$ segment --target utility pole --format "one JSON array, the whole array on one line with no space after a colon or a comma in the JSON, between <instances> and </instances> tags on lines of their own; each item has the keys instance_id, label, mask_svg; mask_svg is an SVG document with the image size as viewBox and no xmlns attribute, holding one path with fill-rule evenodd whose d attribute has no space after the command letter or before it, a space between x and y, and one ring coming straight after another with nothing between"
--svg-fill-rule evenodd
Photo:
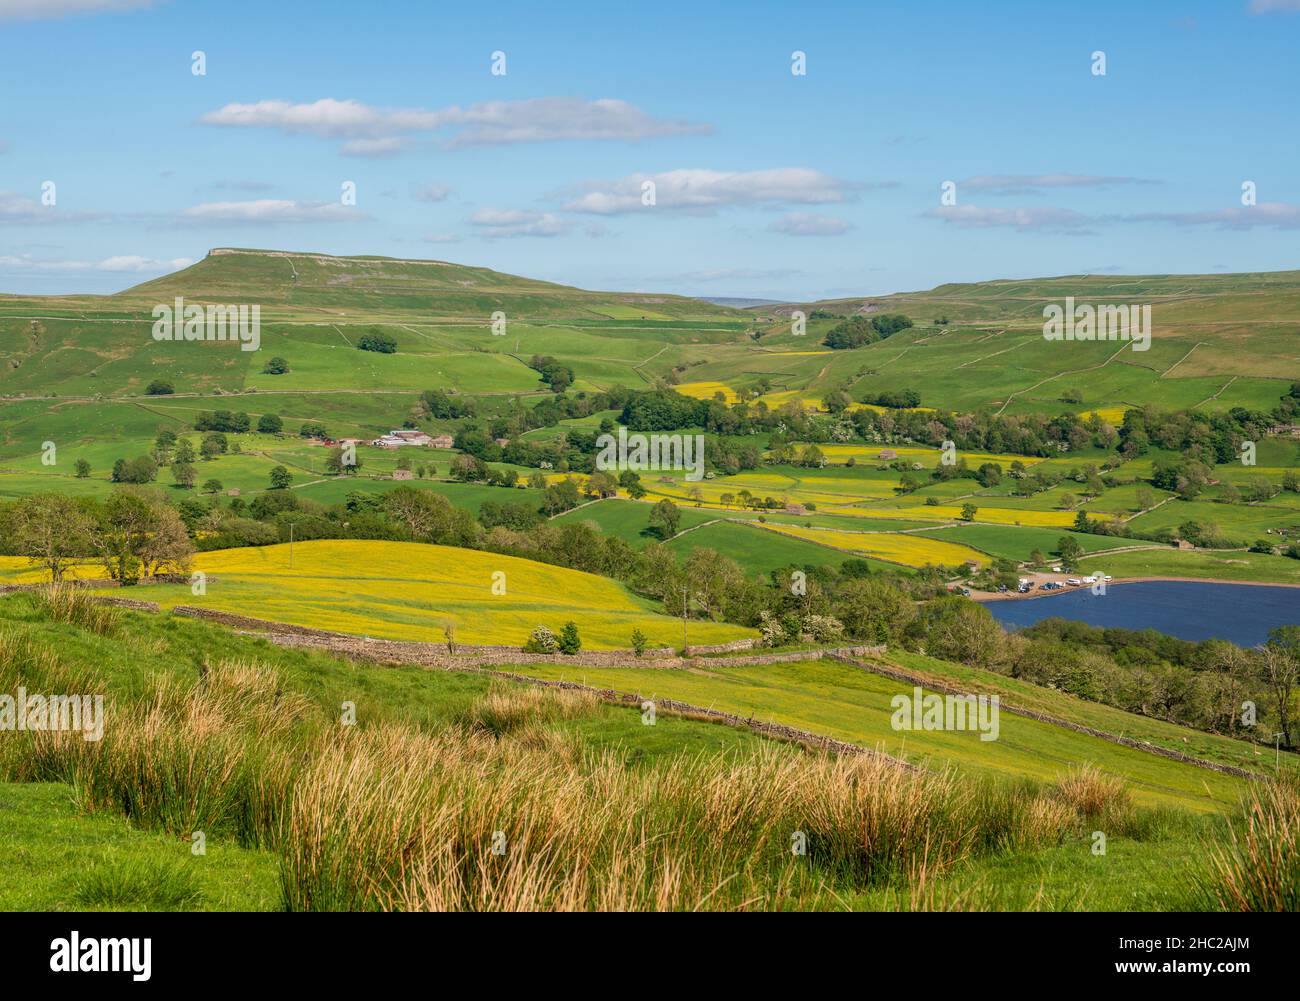
<instances>
[{"instance_id":1,"label":"utility pole","mask_svg":"<svg viewBox=\"0 0 1300 1001\"><path fill-rule=\"evenodd\" d=\"M683 596L683 613L682 617L683 625L683 655L685 655L689 648L687 633L688 609L688 586L684 585L682 590Z\"/></svg>"},{"instance_id":2,"label":"utility pole","mask_svg":"<svg viewBox=\"0 0 1300 1001\"><path fill-rule=\"evenodd\" d=\"M1280 769L1280 739L1283 735L1282 731L1275 734L1275 769Z\"/></svg>"}]
</instances>

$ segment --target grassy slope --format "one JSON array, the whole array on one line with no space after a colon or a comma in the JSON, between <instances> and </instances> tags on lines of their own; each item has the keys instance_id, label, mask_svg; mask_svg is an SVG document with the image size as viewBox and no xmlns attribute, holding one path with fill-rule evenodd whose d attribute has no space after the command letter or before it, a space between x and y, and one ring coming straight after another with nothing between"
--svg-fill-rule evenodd
<instances>
[{"instance_id":1,"label":"grassy slope","mask_svg":"<svg viewBox=\"0 0 1300 1001\"><path fill-rule=\"evenodd\" d=\"M984 742L974 733L927 731L897 732L890 726L892 696L910 693L910 686L842 664L825 660L760 666L727 666L723 660L707 669L676 671L530 666L519 670L541 677L563 677L655 698L673 698L746 716L775 720L920 760L946 760L968 768L1047 780L1075 765L1088 761L1131 782L1139 801L1213 812L1234 805L1244 788L1244 781L1003 712L999 740ZM1108 722L1120 726L1129 718L1123 713ZM1127 729L1131 736L1137 726L1149 731L1156 729L1136 722ZM1203 742L1193 730L1182 732Z\"/></svg>"},{"instance_id":2,"label":"grassy slope","mask_svg":"<svg viewBox=\"0 0 1300 1001\"><path fill-rule=\"evenodd\" d=\"M72 788L55 783L0 784L0 898L0 910L173 909L266 910L281 907L276 862L272 853L241 848L217 833L208 836L206 856L193 856L190 843L179 835L139 830L112 814L85 814L75 806ZM279 647L204 622L125 612L122 635L109 639L39 618L24 595L0 598L0 629L31 632L56 645L65 663L89 665L111 694L131 696L145 692L151 678L165 674L192 680L200 662L227 659L257 660L275 666L289 688L332 710L347 700L356 703L358 719L366 724L403 723L430 728L461 718L494 682L487 676L396 667L380 668ZM660 714L654 727L643 726L638 710L602 706L593 715L563 723L595 750L612 750L632 767L682 754L715 754L752 751L763 739L741 730Z\"/></svg>"},{"instance_id":3,"label":"grassy slope","mask_svg":"<svg viewBox=\"0 0 1300 1001\"><path fill-rule=\"evenodd\" d=\"M12 848L0 856L0 907L17 909L82 909L88 907L183 909L200 907L277 908L276 861L272 853L241 850L218 835L209 836L206 857L193 857L188 843L178 836L132 829L114 815L80 813L71 804L71 790L63 785L0 785L0 834ZM125 612L120 636L109 639L39 618L25 595L0 599L0 627L32 633L55 645L66 662L92 666L111 694L139 696L157 674L191 678L202 660L256 659L275 667L289 691L298 692L329 711L346 701L355 702L360 723L367 726L394 722L432 728L462 717L494 682L486 676L369 666L282 648L202 622ZM1155 840L1110 839L1107 858L1092 857L1088 840L1071 838L1055 848L983 857L957 869L937 885L940 900L966 900L966 906L1006 908L1185 909L1200 904L1192 897L1190 880L1205 864L1197 831L1208 830L1209 819L1191 827L1181 823ZM615 751L630 769L647 767L683 754L751 753L766 742L747 732L659 714L655 727L643 726L638 711L604 706L594 715L559 724L573 729L589 748ZM865 909L911 907L907 893L882 889L844 894L836 899L846 906Z\"/></svg>"},{"instance_id":4,"label":"grassy slope","mask_svg":"<svg viewBox=\"0 0 1300 1001\"><path fill-rule=\"evenodd\" d=\"M849 299L801 306L807 313L818 306L844 316L864 307L911 315L918 326L881 343L833 358L774 355L761 365L730 356L692 370L691 379L747 384L763 372L781 388L799 387L814 396L847 377L857 389L887 390L917 388L923 392L923 402L956 409L1006 404L1009 412L1072 409L1058 398L1066 388L1082 388L1087 407L1153 403L1167 407L1204 405L1212 409L1268 407L1300 372L1300 361L1285 347L1300 319L1300 271L1259 274L1172 276L1082 276L945 285L928 291L868 299ZM1068 297L1097 304L1152 304L1154 338L1150 351L1116 353L1117 343L1051 343L1042 339L1042 307ZM806 337L790 337L787 319L792 306L750 310L783 320L775 335L763 338L763 347L779 350L815 347L834 320L811 321ZM930 326L940 316L952 321L948 326Z\"/></svg>"}]
</instances>

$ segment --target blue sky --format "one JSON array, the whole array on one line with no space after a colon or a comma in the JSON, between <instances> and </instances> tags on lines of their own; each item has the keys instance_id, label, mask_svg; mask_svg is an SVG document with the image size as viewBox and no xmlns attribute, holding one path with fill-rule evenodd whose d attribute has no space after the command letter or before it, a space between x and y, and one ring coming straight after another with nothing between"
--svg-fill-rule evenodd
<instances>
[{"instance_id":1,"label":"blue sky","mask_svg":"<svg viewBox=\"0 0 1300 1001\"><path fill-rule=\"evenodd\" d=\"M535 4L245 3L238 0L0 0L0 291L110 293L202 257L214 245L445 259L591 288L801 299L912 290L952 281L1078 273L1194 273L1294 269L1300 226L1300 140L1294 94L1300 93L1300 0L1020 2ZM790 73L794 51L806 52L806 76ZM956 205L941 204L942 182L956 183ZM1243 182L1255 182L1257 205L1242 205ZM356 205L342 204L344 182L356 184ZM206 75L192 73L193 52L205 53ZM493 52L505 53L505 75L492 74ZM41 204L44 182L54 182L55 205ZM644 182L654 182L655 205L641 204ZM1096 51L1105 52L1105 76L1093 74Z\"/></svg>"}]
</instances>

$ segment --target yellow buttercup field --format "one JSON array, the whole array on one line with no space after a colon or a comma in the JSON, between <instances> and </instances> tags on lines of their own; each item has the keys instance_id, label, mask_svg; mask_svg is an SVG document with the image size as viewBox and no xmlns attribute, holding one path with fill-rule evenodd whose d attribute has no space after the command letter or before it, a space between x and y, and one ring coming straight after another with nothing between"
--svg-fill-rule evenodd
<instances>
[{"instance_id":1,"label":"yellow buttercup field","mask_svg":"<svg viewBox=\"0 0 1300 1001\"><path fill-rule=\"evenodd\" d=\"M726 384L718 381L700 381L696 382L684 383L671 387L678 393L695 399L712 400L717 392L722 392L728 404L736 403L738 397L734 390Z\"/></svg>"},{"instance_id":2,"label":"yellow buttercup field","mask_svg":"<svg viewBox=\"0 0 1300 1001\"><path fill-rule=\"evenodd\" d=\"M859 462L887 462L893 459L880 460L879 456L882 451L892 451L896 458L923 463L926 468L933 468L941 459L941 450L912 446L880 445L849 445L819 444L818 448L828 461L842 462L852 456ZM958 450L957 456L973 469L986 462L1000 464L1005 472L1013 462L1018 461L1026 467L1045 461L1041 458L1009 454L1000 454L976 452L965 452Z\"/></svg>"},{"instance_id":3,"label":"yellow buttercup field","mask_svg":"<svg viewBox=\"0 0 1300 1001\"><path fill-rule=\"evenodd\" d=\"M761 527L782 534L891 562L919 568L928 564L940 564L946 566L959 566L969 560L982 564L988 560L986 555L966 546L903 533L875 533L840 531L765 523Z\"/></svg>"},{"instance_id":4,"label":"yellow buttercup field","mask_svg":"<svg viewBox=\"0 0 1300 1001\"><path fill-rule=\"evenodd\" d=\"M192 605L263 619L376 638L442 642L445 623L454 623L456 640L463 643L521 645L535 626L544 625L557 634L569 619L577 624L585 649L628 647L633 629L641 629L652 646L681 646L681 621L656 612L653 606L611 579L515 557L444 546L369 540L319 540L294 544L291 569L288 544L197 553L193 569L209 575L206 595L193 595L188 585L159 585L131 589L130 596L158 602L164 607ZM754 635L752 631L733 625L691 621L689 635L692 643L718 643ZM505 594L493 593L494 579L504 585Z\"/></svg>"},{"instance_id":5,"label":"yellow buttercup field","mask_svg":"<svg viewBox=\"0 0 1300 1001\"><path fill-rule=\"evenodd\" d=\"M1126 406L1113 406L1098 408L1082 412L1080 416L1086 419L1094 414L1098 415L1101 419L1115 427L1122 425L1127 410L1136 409Z\"/></svg>"}]
</instances>

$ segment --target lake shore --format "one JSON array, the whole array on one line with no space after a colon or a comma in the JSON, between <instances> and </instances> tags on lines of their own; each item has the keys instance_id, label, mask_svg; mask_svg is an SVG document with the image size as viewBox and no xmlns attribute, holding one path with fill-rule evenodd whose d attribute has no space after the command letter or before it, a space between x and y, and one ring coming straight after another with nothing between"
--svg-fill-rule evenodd
<instances>
[{"instance_id":1,"label":"lake shore","mask_svg":"<svg viewBox=\"0 0 1300 1001\"><path fill-rule=\"evenodd\" d=\"M1058 590L1042 591L1037 588L1037 584L1048 581L1064 582L1069 575L1045 574L1032 577L1036 588L1028 593L1011 592L1001 593L972 591L971 599L980 603L1011 600L1020 601L1059 596L1087 589L1092 585L1067 586ZM1165 576L1140 576L1113 579L1105 585L1111 587L1122 584L1152 582L1178 582L1228 585L1250 587L1268 587L1300 589L1300 584L1253 581L1237 581L1207 578Z\"/></svg>"}]
</instances>

